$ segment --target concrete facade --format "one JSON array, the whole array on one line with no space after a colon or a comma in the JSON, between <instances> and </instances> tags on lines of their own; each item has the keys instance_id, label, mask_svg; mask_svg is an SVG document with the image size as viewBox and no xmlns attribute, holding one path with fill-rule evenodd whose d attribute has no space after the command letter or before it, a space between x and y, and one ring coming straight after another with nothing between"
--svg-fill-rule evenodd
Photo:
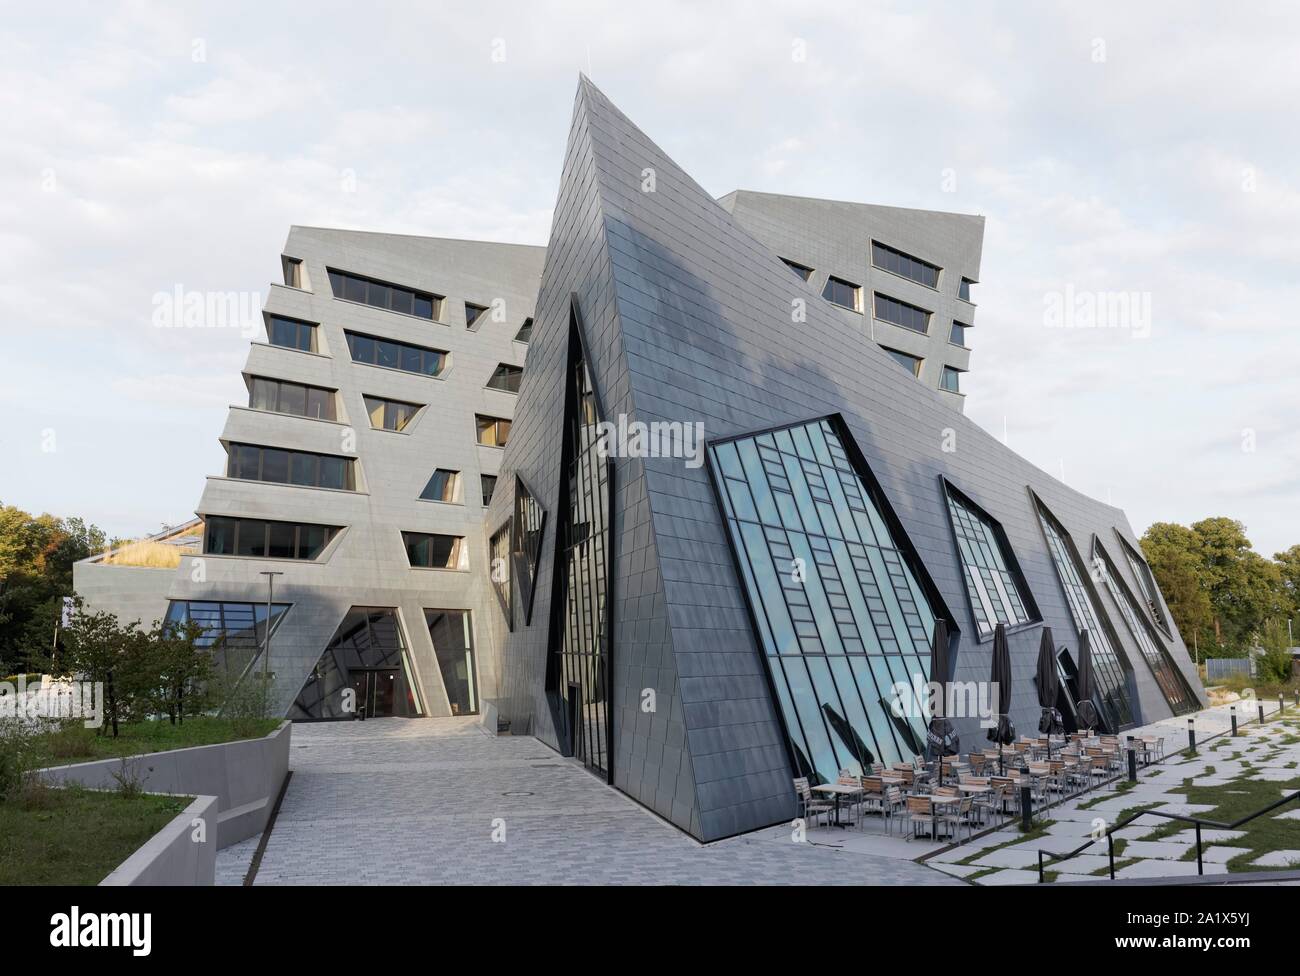
<instances>
[{"instance_id":1,"label":"concrete facade","mask_svg":"<svg viewBox=\"0 0 1300 976\"><path fill-rule=\"evenodd\" d=\"M567 754L575 742L553 685L565 404L573 330L578 327L605 420L701 424L708 442L827 416L840 417L904 534L918 573L933 583L935 610L953 622L957 681L987 681L992 641L978 637L943 489L944 478L998 522L1042 618L1010 632L1014 679L1011 718L1022 732L1034 729L1040 714L1032 681L1041 629L1050 625L1058 643L1077 650L1078 633L1033 503L1041 498L1086 561L1098 537L1132 592L1140 591L1115 536L1138 545L1124 513L1072 490L1027 462L953 409L961 399L936 388L942 366L966 369L969 353L947 342L952 320L974 326L972 306L956 296L960 279L979 280L983 218L737 192L717 202L584 78L579 85L548 247L540 248L294 227L284 250L307 270L303 288L274 287L265 311L320 323L320 348L311 354L255 342L244 372L338 389L342 412L336 423L232 407L222 440L339 454L352 450L360 463L356 492L210 478L196 512L338 525L343 529L316 562L209 556L188 557L169 583L171 599L266 601L265 569L281 570L275 599L292 605L275 635L272 659L277 700L287 709L350 606L397 607L427 715L448 715L448 703L422 611L467 608L473 615L480 696L508 726ZM680 458L620 456L613 461L612 573L607 585L609 767L613 785L698 839L714 840L788 819L795 812L791 750L708 469ZM518 474L546 513L531 616L508 625L491 587L488 540L511 520ZM444 319L438 323L342 301L329 292L327 266L446 295ZM450 367L437 379L351 362L343 328L449 351ZM819 296L828 273L916 305L932 312L926 336L836 307ZM1167 717L1171 710L1107 592L1096 597L1127 663L1126 690L1139 724ZM411 569L402 546L403 529L463 536L468 556L461 571ZM942 267L937 290L871 266L872 239ZM370 430L361 400L366 393L426 405L406 433ZM463 505L422 502L417 496L435 467L462 472ZM514 419L504 451L475 442L475 413ZM483 388L496 363L521 364L528 358L518 397ZM1164 647L1200 696L1198 679L1176 632ZM490 307L499 297L504 315L465 327L464 301ZM923 358L919 381L900 367L882 345ZM479 473L501 475L486 512L477 497ZM983 742L973 719L956 722L965 750ZM536 320L527 349L512 340L526 316ZM781 257L815 268L807 283L794 276Z\"/></svg>"}]
</instances>

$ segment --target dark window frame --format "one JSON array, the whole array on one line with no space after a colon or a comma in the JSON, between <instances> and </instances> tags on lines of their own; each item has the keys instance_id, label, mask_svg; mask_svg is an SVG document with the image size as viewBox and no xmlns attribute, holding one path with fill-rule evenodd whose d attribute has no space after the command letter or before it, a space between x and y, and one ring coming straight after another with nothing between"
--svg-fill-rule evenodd
<instances>
[{"instance_id":1,"label":"dark window frame","mask_svg":"<svg viewBox=\"0 0 1300 976\"><path fill-rule=\"evenodd\" d=\"M927 336L934 312L878 291L873 291L872 319ZM915 320L918 315L921 316L919 326Z\"/></svg>"},{"instance_id":2,"label":"dark window frame","mask_svg":"<svg viewBox=\"0 0 1300 976\"><path fill-rule=\"evenodd\" d=\"M936 291L941 279L942 267L876 240L871 241L871 259L873 267ZM928 280L931 276L923 272L933 272L933 280Z\"/></svg>"},{"instance_id":3,"label":"dark window frame","mask_svg":"<svg viewBox=\"0 0 1300 976\"><path fill-rule=\"evenodd\" d=\"M413 569L422 569L451 572L468 572L468 566L464 565L466 556L465 537L448 534L402 530L401 539L409 567ZM450 565L433 565L434 550L432 540L443 540L451 540L452 544L448 554ZM414 561L412 557L413 547L427 541L429 560L427 564Z\"/></svg>"},{"instance_id":4,"label":"dark window frame","mask_svg":"<svg viewBox=\"0 0 1300 976\"><path fill-rule=\"evenodd\" d=\"M332 267L326 267L332 295L335 299L408 316L428 321L441 322L443 309L446 296L435 293ZM408 293L412 296L411 311L396 306L402 304L400 297ZM363 298L348 297L347 291L360 287ZM417 311L421 301L428 304L429 314L425 315ZM376 301L370 300L372 293Z\"/></svg>"},{"instance_id":5,"label":"dark window frame","mask_svg":"<svg viewBox=\"0 0 1300 976\"><path fill-rule=\"evenodd\" d=\"M345 329L344 334L351 361L355 364L365 365L436 379L444 379L451 366L451 352L403 341ZM420 368L413 369L405 365L410 353L418 353ZM438 357L440 363L436 371L430 372L425 366L428 356ZM359 358L359 354L365 347L366 342L374 352L371 358ZM381 362L387 354L393 357L392 364Z\"/></svg>"},{"instance_id":6,"label":"dark window frame","mask_svg":"<svg viewBox=\"0 0 1300 976\"><path fill-rule=\"evenodd\" d=\"M226 477L236 480L338 491L356 491L356 458L352 457L231 441L226 444L228 460ZM286 480L265 477L266 473L266 454L269 450L288 454ZM323 460L344 462L344 487L336 488L322 484ZM293 480L295 458L311 458L315 462L316 484L306 484ZM239 455L242 450L257 451L256 476L250 477L243 473L245 462Z\"/></svg>"},{"instance_id":7,"label":"dark window frame","mask_svg":"<svg viewBox=\"0 0 1300 976\"><path fill-rule=\"evenodd\" d=\"M239 558L278 559L313 562L318 561L320 557L342 530L342 527L308 523L299 523L240 516L205 516L203 554ZM286 557L274 557L265 554L270 551L272 526L289 526L293 528L293 547L294 555ZM316 556L301 556L304 544L302 529L318 529L324 531L324 540ZM213 551L210 547L213 530L224 523L234 526L230 538L230 552ZM251 544L256 540L243 538L243 532L251 530L253 525L261 526L261 541L262 555L248 555L240 553L241 545Z\"/></svg>"}]
</instances>

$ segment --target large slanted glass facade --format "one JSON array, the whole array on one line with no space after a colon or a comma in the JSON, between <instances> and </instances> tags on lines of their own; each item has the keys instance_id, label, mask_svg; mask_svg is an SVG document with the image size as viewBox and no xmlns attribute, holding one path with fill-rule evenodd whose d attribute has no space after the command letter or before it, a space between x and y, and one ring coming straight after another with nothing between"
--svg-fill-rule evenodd
<instances>
[{"instance_id":1,"label":"large slanted glass facade","mask_svg":"<svg viewBox=\"0 0 1300 976\"><path fill-rule=\"evenodd\" d=\"M214 676L224 689L233 690L259 660L265 645L268 606L263 603L172 600L168 607L164 623L179 625L194 623L203 629L195 646L210 648L213 659ZM271 633L273 637L289 605L277 602L271 606Z\"/></svg>"},{"instance_id":2,"label":"large slanted glass facade","mask_svg":"<svg viewBox=\"0 0 1300 976\"><path fill-rule=\"evenodd\" d=\"M945 481L944 487L976 628L981 639L991 637L998 622L1012 628L1041 619L1000 526L971 500Z\"/></svg>"},{"instance_id":3,"label":"large slanted glass facade","mask_svg":"<svg viewBox=\"0 0 1300 976\"><path fill-rule=\"evenodd\" d=\"M1132 572L1140 587L1151 617L1167 637L1172 637L1168 622L1162 609L1155 580L1147 563L1117 532L1120 547L1124 554Z\"/></svg>"},{"instance_id":4,"label":"large slanted glass facade","mask_svg":"<svg viewBox=\"0 0 1300 976\"><path fill-rule=\"evenodd\" d=\"M607 779L611 778L609 703L610 665L610 628L608 594L612 500L612 461L601 451L597 425L602 417L574 320L571 324L570 359L567 384L557 547L558 587L555 592L552 646L556 651L547 673L548 690L558 694L574 755ZM522 515L517 505L515 520Z\"/></svg>"},{"instance_id":5,"label":"large slanted glass facade","mask_svg":"<svg viewBox=\"0 0 1300 976\"><path fill-rule=\"evenodd\" d=\"M1140 609L1137 599L1118 574L1114 563L1098 539L1094 538L1093 549L1094 566L1103 577L1105 584L1127 627L1138 646L1163 696L1176 716L1197 709L1199 705L1186 682L1161 644L1155 630Z\"/></svg>"},{"instance_id":6,"label":"large slanted glass facade","mask_svg":"<svg viewBox=\"0 0 1300 976\"><path fill-rule=\"evenodd\" d=\"M345 616L290 709L288 717L294 719L318 719L351 718L362 709L368 717L421 715L422 711L406 644L396 610L391 608L353 607Z\"/></svg>"},{"instance_id":7,"label":"large slanted glass facade","mask_svg":"<svg viewBox=\"0 0 1300 976\"><path fill-rule=\"evenodd\" d=\"M1128 696L1126 674L1129 666L1120 649L1118 641L1101 607L1099 598L1089 581L1088 573L1073 542L1060 524L1039 500L1035 498L1039 518L1077 633L1088 632L1097 694L1093 703L1098 707L1103 725L1112 733L1135 723Z\"/></svg>"},{"instance_id":8,"label":"large slanted glass facade","mask_svg":"<svg viewBox=\"0 0 1300 976\"><path fill-rule=\"evenodd\" d=\"M858 772L869 763L909 759L924 750L925 721L911 688L929 680L929 647L937 614L947 615L920 574L895 519L869 473L850 460L839 422L821 419L768 432L709 444L709 460L759 639L787 733L796 770L816 781L833 781L842 767ZM903 708L893 709L897 688Z\"/></svg>"}]
</instances>

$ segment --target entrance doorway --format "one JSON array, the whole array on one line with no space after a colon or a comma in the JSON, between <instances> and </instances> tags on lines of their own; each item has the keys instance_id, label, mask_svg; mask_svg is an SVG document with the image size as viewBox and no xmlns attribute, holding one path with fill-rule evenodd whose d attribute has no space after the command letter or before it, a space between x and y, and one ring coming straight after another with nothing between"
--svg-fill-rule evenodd
<instances>
[{"instance_id":1,"label":"entrance doorway","mask_svg":"<svg viewBox=\"0 0 1300 976\"><path fill-rule=\"evenodd\" d=\"M358 713L363 713L367 717L386 717L395 715L395 703L400 700L398 695L399 669L350 670L349 678L356 697L355 702Z\"/></svg>"}]
</instances>

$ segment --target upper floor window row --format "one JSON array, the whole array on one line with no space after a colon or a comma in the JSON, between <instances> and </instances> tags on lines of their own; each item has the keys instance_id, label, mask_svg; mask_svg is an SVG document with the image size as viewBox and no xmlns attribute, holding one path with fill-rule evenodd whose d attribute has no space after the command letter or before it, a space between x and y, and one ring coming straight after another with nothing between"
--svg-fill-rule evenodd
<instances>
[{"instance_id":1,"label":"upper floor window row","mask_svg":"<svg viewBox=\"0 0 1300 976\"><path fill-rule=\"evenodd\" d=\"M329 389L262 377L251 377L249 387L249 408L333 421L337 419L336 406L336 391Z\"/></svg>"},{"instance_id":2,"label":"upper floor window row","mask_svg":"<svg viewBox=\"0 0 1300 976\"><path fill-rule=\"evenodd\" d=\"M342 490L355 490L355 459L345 457L235 443L228 444L227 476L236 479Z\"/></svg>"},{"instance_id":3,"label":"upper floor window row","mask_svg":"<svg viewBox=\"0 0 1300 976\"><path fill-rule=\"evenodd\" d=\"M344 332L353 362L373 365L436 377L442 373L448 360L447 352L352 332Z\"/></svg>"},{"instance_id":4,"label":"upper floor window row","mask_svg":"<svg viewBox=\"0 0 1300 976\"><path fill-rule=\"evenodd\" d=\"M832 303L853 311L861 312L861 290L860 286L834 276L829 276L823 291L823 297Z\"/></svg>"},{"instance_id":5,"label":"upper floor window row","mask_svg":"<svg viewBox=\"0 0 1300 976\"><path fill-rule=\"evenodd\" d=\"M883 244L872 241L872 262L874 266L917 282L930 288L937 288L940 268L930 263Z\"/></svg>"},{"instance_id":6,"label":"upper floor window row","mask_svg":"<svg viewBox=\"0 0 1300 976\"><path fill-rule=\"evenodd\" d=\"M874 318L923 334L927 333L931 313L918 307L878 293L874 294Z\"/></svg>"},{"instance_id":7,"label":"upper floor window row","mask_svg":"<svg viewBox=\"0 0 1300 976\"><path fill-rule=\"evenodd\" d=\"M339 527L244 518L208 516L204 518L206 526L204 552L208 554L246 557L314 560L318 558L338 531Z\"/></svg>"},{"instance_id":8,"label":"upper floor window row","mask_svg":"<svg viewBox=\"0 0 1300 976\"><path fill-rule=\"evenodd\" d=\"M268 340L270 344L302 351L318 352L317 334L318 324L276 315L266 315L266 321Z\"/></svg>"},{"instance_id":9,"label":"upper floor window row","mask_svg":"<svg viewBox=\"0 0 1300 976\"><path fill-rule=\"evenodd\" d=\"M327 269L331 287L334 297L432 320L441 319L443 296L421 291L334 269Z\"/></svg>"}]
</instances>

